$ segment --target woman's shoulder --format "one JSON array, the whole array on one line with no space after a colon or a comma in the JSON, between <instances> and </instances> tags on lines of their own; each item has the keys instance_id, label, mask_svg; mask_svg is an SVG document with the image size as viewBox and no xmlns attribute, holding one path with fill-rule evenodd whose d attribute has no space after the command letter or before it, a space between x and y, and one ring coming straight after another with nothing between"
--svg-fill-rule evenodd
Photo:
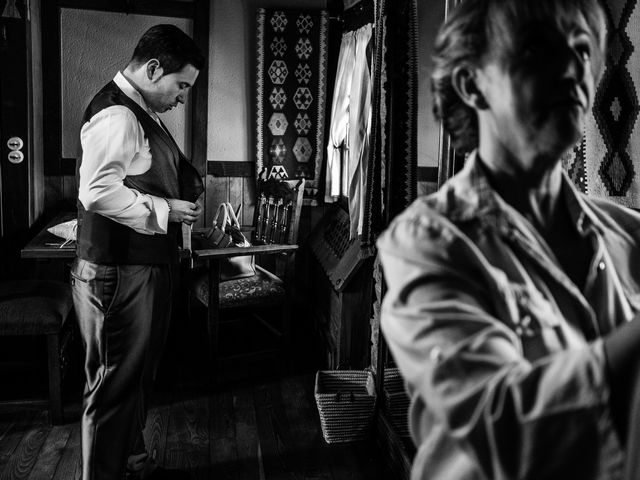
<instances>
[{"instance_id":1,"label":"woman's shoulder","mask_svg":"<svg viewBox=\"0 0 640 480\"><path fill-rule=\"evenodd\" d=\"M418 256L435 254L440 255L450 248L453 243L462 240L464 236L449 213L447 205L443 204L441 196L443 192L437 192L431 195L418 197L406 209L393 219L387 229L380 235L377 244L380 251L395 254L401 256Z\"/></svg>"}]
</instances>

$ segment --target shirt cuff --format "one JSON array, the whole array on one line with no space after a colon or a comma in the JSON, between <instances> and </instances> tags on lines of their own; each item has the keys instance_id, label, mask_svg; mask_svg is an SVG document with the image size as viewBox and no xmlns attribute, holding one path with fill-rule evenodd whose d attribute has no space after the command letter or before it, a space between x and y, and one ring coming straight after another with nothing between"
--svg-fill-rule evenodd
<instances>
[{"instance_id":1,"label":"shirt cuff","mask_svg":"<svg viewBox=\"0 0 640 480\"><path fill-rule=\"evenodd\" d=\"M148 219L147 228L156 233L166 234L168 229L169 209L168 203L164 198L151 195L148 195L151 199L153 203L153 209Z\"/></svg>"}]
</instances>

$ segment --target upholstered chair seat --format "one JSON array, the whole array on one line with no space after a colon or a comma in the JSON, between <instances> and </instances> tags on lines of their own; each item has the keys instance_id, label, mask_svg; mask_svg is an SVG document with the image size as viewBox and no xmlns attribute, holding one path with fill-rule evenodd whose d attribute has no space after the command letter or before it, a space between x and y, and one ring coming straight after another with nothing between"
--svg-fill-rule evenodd
<instances>
[{"instance_id":1,"label":"upholstered chair seat","mask_svg":"<svg viewBox=\"0 0 640 480\"><path fill-rule=\"evenodd\" d=\"M0 284L0 335L42 335L55 334L60 332L72 308L73 304L69 285L63 283L35 280L8 282Z\"/></svg>"},{"instance_id":2,"label":"upholstered chair seat","mask_svg":"<svg viewBox=\"0 0 640 480\"><path fill-rule=\"evenodd\" d=\"M58 424L63 420L62 399L62 384L64 361L63 345L68 344L64 339L71 331L69 323L73 307L71 290L69 285L61 282L38 280L25 280L0 283L0 336L43 335L47 337L48 361L49 396L47 403L50 411L51 421ZM24 403L43 403L41 402L25 401Z\"/></svg>"},{"instance_id":3,"label":"upholstered chair seat","mask_svg":"<svg viewBox=\"0 0 640 480\"><path fill-rule=\"evenodd\" d=\"M283 302L286 294L284 283L281 279L260 267L256 265L256 275L249 277L225 281L221 282L219 286L219 308L223 309L243 306L268 305L278 305ZM209 295L208 272L205 270L200 272L194 277L193 290L196 297L202 304L209 306Z\"/></svg>"}]
</instances>

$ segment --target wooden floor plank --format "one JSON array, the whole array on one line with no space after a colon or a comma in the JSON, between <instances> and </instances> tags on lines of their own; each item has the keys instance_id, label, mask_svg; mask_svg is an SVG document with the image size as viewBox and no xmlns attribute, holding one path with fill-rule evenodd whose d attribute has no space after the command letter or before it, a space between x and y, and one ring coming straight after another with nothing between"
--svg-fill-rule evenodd
<instances>
[{"instance_id":1,"label":"wooden floor plank","mask_svg":"<svg viewBox=\"0 0 640 480\"><path fill-rule=\"evenodd\" d=\"M0 442L0 473L4 472L6 467L15 451L25 435L33 428L34 420L37 413L33 411L15 412L16 419L7 430Z\"/></svg>"},{"instance_id":2,"label":"wooden floor plank","mask_svg":"<svg viewBox=\"0 0 640 480\"><path fill-rule=\"evenodd\" d=\"M28 478L30 480L50 480L53 476L66 446L73 427L70 425L60 425L51 428L37 458L34 466Z\"/></svg>"},{"instance_id":3,"label":"wooden floor plank","mask_svg":"<svg viewBox=\"0 0 640 480\"><path fill-rule=\"evenodd\" d=\"M82 464L81 462L77 462L76 465L75 473L73 479L74 480L81 480L82 474Z\"/></svg>"},{"instance_id":4,"label":"wooden floor plank","mask_svg":"<svg viewBox=\"0 0 640 480\"><path fill-rule=\"evenodd\" d=\"M182 422L176 418L176 412L181 411L181 406L175 404L173 400L169 408L169 421L167 427L167 432L165 446L164 457L156 459L159 465L169 468L174 468L180 465L184 465L183 455L180 446L180 430Z\"/></svg>"},{"instance_id":5,"label":"wooden floor plank","mask_svg":"<svg viewBox=\"0 0 640 480\"><path fill-rule=\"evenodd\" d=\"M281 398L277 384L268 383L254 387L254 400L256 420L256 424L262 457L262 463L265 478L271 480L281 480L294 478L291 458L288 456L288 451L293 448L289 426L281 404Z\"/></svg>"},{"instance_id":6,"label":"wooden floor plank","mask_svg":"<svg viewBox=\"0 0 640 480\"><path fill-rule=\"evenodd\" d=\"M183 401L183 405L187 430L186 440L189 444L189 457L193 480L207 480L211 479L211 466L209 462L210 455L209 436L208 428L209 422L209 399L206 395L201 395L196 398Z\"/></svg>"},{"instance_id":7,"label":"wooden floor plank","mask_svg":"<svg viewBox=\"0 0 640 480\"><path fill-rule=\"evenodd\" d=\"M209 461L209 436L208 432L209 418L209 402L206 396L198 396L194 398L185 398L174 403L171 408L171 417L172 421L168 432L164 466L188 470L195 480L200 479L204 480L210 478L211 468Z\"/></svg>"},{"instance_id":8,"label":"wooden floor plank","mask_svg":"<svg viewBox=\"0 0 640 480\"><path fill-rule=\"evenodd\" d=\"M219 392L213 394L210 399L210 425L209 430L210 440L210 459L214 475L216 479L225 480L243 480L239 476L237 467L238 459L235 425L235 417L233 405L233 395L229 392Z\"/></svg>"},{"instance_id":9,"label":"wooden floor plank","mask_svg":"<svg viewBox=\"0 0 640 480\"><path fill-rule=\"evenodd\" d=\"M147 416L147 420L143 434L147 450L152 459L160 464L164 463L167 435L170 413L170 395L163 393L156 396L156 405L150 409Z\"/></svg>"},{"instance_id":10,"label":"wooden floor plank","mask_svg":"<svg viewBox=\"0 0 640 480\"><path fill-rule=\"evenodd\" d=\"M61 458L57 465L57 466L53 480L68 480L77 478L77 471L81 461L81 431L79 422L74 424Z\"/></svg>"},{"instance_id":11,"label":"wooden floor plank","mask_svg":"<svg viewBox=\"0 0 640 480\"><path fill-rule=\"evenodd\" d=\"M10 413L3 413L0 417L0 456L2 453L1 447L5 437L8 433L24 414L18 414L14 412Z\"/></svg>"},{"instance_id":12,"label":"wooden floor plank","mask_svg":"<svg viewBox=\"0 0 640 480\"><path fill-rule=\"evenodd\" d=\"M47 412L43 411L37 416L33 425L24 435L9 459L0 477L0 480L22 480L27 478L35 463L39 452L48 434L50 429Z\"/></svg>"},{"instance_id":13,"label":"wooden floor plank","mask_svg":"<svg viewBox=\"0 0 640 480\"><path fill-rule=\"evenodd\" d=\"M257 429L256 426L255 409L253 403L253 397L251 389L243 389L234 390L233 397L233 409L235 418L235 422L237 453L238 460L237 465L238 478L247 479L259 479L262 466L259 454Z\"/></svg>"},{"instance_id":14,"label":"wooden floor plank","mask_svg":"<svg viewBox=\"0 0 640 480\"><path fill-rule=\"evenodd\" d=\"M313 381L308 377L285 378L281 384L281 393L284 405L287 405L286 414L291 426L291 434L295 452L298 459L297 470L304 480L329 480L334 478L329 469L329 461L326 446L321 433L318 415L315 403L311 404L309 400L308 395L303 386L304 382Z\"/></svg>"}]
</instances>

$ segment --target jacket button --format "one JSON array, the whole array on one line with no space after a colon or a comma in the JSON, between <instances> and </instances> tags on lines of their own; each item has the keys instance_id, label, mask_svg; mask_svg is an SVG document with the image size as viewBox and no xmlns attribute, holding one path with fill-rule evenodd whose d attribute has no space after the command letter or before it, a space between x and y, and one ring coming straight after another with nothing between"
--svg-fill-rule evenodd
<instances>
[{"instance_id":1,"label":"jacket button","mask_svg":"<svg viewBox=\"0 0 640 480\"><path fill-rule=\"evenodd\" d=\"M599 262L598 266L598 270L600 271L604 271L606 268L606 266L604 262L602 261L600 262Z\"/></svg>"}]
</instances>

